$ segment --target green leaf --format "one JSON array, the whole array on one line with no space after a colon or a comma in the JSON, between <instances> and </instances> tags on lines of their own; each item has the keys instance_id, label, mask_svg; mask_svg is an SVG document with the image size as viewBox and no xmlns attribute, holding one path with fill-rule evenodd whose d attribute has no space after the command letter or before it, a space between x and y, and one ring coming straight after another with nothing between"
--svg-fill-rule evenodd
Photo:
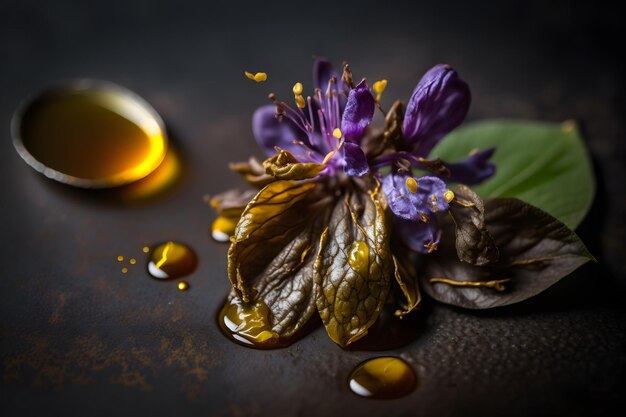
<instances>
[{"instance_id":1,"label":"green leaf","mask_svg":"<svg viewBox=\"0 0 626 417\"><path fill-rule=\"evenodd\" d=\"M456 130L442 140L429 156L451 162L463 160L473 149L483 149L495 146L496 151L492 159L496 166L496 174L479 186L472 187L483 199L507 197L512 197L520 199L551 214L573 230L580 223L591 206L595 190L595 181L590 160L579 131L572 121L559 124L528 121L502 121L479 121Z\"/></svg>"},{"instance_id":2,"label":"green leaf","mask_svg":"<svg viewBox=\"0 0 626 417\"><path fill-rule=\"evenodd\" d=\"M452 221L443 220L444 234L441 244L436 252L424 258L423 272L420 277L423 288L430 296L441 302L471 309L482 309L517 303L538 294L590 260L595 260L575 233L549 214L518 199L497 199L487 201L485 208L485 221L489 232L495 241L500 255L498 261L484 266L473 265L457 260L455 246L451 239L444 238L454 233Z\"/></svg>"},{"instance_id":3,"label":"green leaf","mask_svg":"<svg viewBox=\"0 0 626 417\"><path fill-rule=\"evenodd\" d=\"M388 293L393 262L389 247L389 229L385 213L375 194L370 195L360 190L348 190L343 198L338 199L332 213L328 227L322 235L319 252L314 267L318 311L329 336L336 343L344 347L366 335L369 327L375 322L385 303Z\"/></svg>"}]
</instances>

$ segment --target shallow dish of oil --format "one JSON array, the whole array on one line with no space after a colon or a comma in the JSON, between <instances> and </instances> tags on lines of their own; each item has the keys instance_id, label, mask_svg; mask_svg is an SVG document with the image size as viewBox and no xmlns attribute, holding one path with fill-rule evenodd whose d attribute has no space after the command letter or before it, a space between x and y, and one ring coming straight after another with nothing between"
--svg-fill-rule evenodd
<instances>
[{"instance_id":1,"label":"shallow dish of oil","mask_svg":"<svg viewBox=\"0 0 626 417\"><path fill-rule=\"evenodd\" d=\"M74 81L48 89L25 100L13 116L11 129L14 146L22 158L37 171L54 180L82 188L108 188L131 183L147 176L161 164L167 151L168 141L163 121L156 111L143 99L128 89L106 81L85 79Z\"/></svg>"}]
</instances>

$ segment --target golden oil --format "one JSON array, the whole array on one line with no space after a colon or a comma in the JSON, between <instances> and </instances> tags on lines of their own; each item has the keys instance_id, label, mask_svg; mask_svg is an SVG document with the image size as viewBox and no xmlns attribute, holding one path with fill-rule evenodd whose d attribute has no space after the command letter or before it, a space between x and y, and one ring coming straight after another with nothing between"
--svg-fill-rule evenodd
<instances>
[{"instance_id":1,"label":"golden oil","mask_svg":"<svg viewBox=\"0 0 626 417\"><path fill-rule=\"evenodd\" d=\"M157 246L151 252L148 264L148 271L151 276L158 279L174 279L189 275L197 268L197 257L194 251L182 243L171 241L165 243Z\"/></svg>"},{"instance_id":2,"label":"golden oil","mask_svg":"<svg viewBox=\"0 0 626 417\"><path fill-rule=\"evenodd\" d=\"M151 106L138 96L122 87L103 81L84 80L46 91L24 105L18 110L12 122L13 141L18 152L29 165L50 178L76 186L88 188L102 188L118 186L138 180L148 175L160 165L167 151L167 138L163 122Z\"/></svg>"},{"instance_id":3,"label":"golden oil","mask_svg":"<svg viewBox=\"0 0 626 417\"><path fill-rule=\"evenodd\" d=\"M415 373L408 363L399 358L393 357L378 357L366 361L360 364L351 374L348 381L349 388L357 395L370 398L389 399L398 398L406 395L413 391L417 385L417 378Z\"/></svg>"}]
</instances>

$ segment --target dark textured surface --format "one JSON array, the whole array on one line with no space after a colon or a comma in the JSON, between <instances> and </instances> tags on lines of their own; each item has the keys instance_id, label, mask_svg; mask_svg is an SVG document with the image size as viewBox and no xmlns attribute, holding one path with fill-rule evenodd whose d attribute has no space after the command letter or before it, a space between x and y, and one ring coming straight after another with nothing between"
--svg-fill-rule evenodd
<instances>
[{"instance_id":1,"label":"dark textured surface","mask_svg":"<svg viewBox=\"0 0 626 417\"><path fill-rule=\"evenodd\" d=\"M283 6L248 6L225 1L214 6L156 2L45 2L3 0L0 6L0 124L5 131L0 150L0 182L3 192L0 214L1 258L0 304L1 366L0 410L3 416L26 415L364 415L484 415L606 415L623 401L626 370L626 316L622 301L626 284L625 249L624 136L625 88L616 39L621 34L621 15L595 3L578 5L565 2L513 2L497 7L468 2L403 7L390 3L351 2L343 6L312 3L294 11ZM209 241L207 230L213 215L201 198L241 183L236 175L227 172L226 161L243 159L256 152L249 128L250 115L271 89L288 98L293 82L310 83L311 54L324 54L336 61L349 60L356 78L390 79L384 98L407 97L422 73L436 62L448 62L458 69L474 92L470 119L501 117L561 121L574 118L581 122L598 171L599 191L594 208L578 232L600 262L583 268L534 299L519 305L483 312L467 312L427 302L416 322L421 334L407 346L386 351L411 361L419 376L419 388L408 397L392 401L369 401L350 394L344 382L354 365L378 353L338 348L320 329L288 348L274 351L252 351L229 342L215 325L215 313L227 291L225 247ZM13 150L8 132L11 114L25 95L53 83L75 77L104 78L131 88L152 103L170 126L186 167L179 185L159 201L128 206L106 194L83 192L49 182L31 170ZM142 247L175 238L197 249L200 262L187 293L177 292L174 282L157 282L146 277ZM259 86L242 77L242 69L268 71L269 82ZM119 254L140 260L125 276L115 258Z\"/></svg>"}]
</instances>

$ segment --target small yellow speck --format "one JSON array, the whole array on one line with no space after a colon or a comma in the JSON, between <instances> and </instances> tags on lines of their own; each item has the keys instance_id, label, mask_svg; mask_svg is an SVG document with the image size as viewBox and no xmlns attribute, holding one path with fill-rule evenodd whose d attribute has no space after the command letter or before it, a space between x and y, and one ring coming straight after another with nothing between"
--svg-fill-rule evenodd
<instances>
[{"instance_id":1,"label":"small yellow speck","mask_svg":"<svg viewBox=\"0 0 626 417\"><path fill-rule=\"evenodd\" d=\"M447 203L450 203L455 197L454 191L448 190L444 193L444 198Z\"/></svg>"},{"instance_id":2,"label":"small yellow speck","mask_svg":"<svg viewBox=\"0 0 626 417\"><path fill-rule=\"evenodd\" d=\"M124 259L124 257L120 255L120 256L117 257L117 261L120 262L122 262Z\"/></svg>"},{"instance_id":3,"label":"small yellow speck","mask_svg":"<svg viewBox=\"0 0 626 417\"><path fill-rule=\"evenodd\" d=\"M433 195L432 193L431 198L432 202L435 203L437 202L437 198L434 193Z\"/></svg>"},{"instance_id":4,"label":"small yellow speck","mask_svg":"<svg viewBox=\"0 0 626 417\"><path fill-rule=\"evenodd\" d=\"M189 286L189 284L185 281L180 281L177 286L179 291L184 291L188 290Z\"/></svg>"},{"instance_id":5,"label":"small yellow speck","mask_svg":"<svg viewBox=\"0 0 626 417\"><path fill-rule=\"evenodd\" d=\"M132 258L129 260L130 265L131 264L132 265L136 264L136 259Z\"/></svg>"},{"instance_id":6,"label":"small yellow speck","mask_svg":"<svg viewBox=\"0 0 626 417\"><path fill-rule=\"evenodd\" d=\"M374 82L373 86L373 90L378 94L381 94L385 89L387 85L387 81L388 80L384 79L382 80L381 80Z\"/></svg>"},{"instance_id":7,"label":"small yellow speck","mask_svg":"<svg viewBox=\"0 0 626 417\"><path fill-rule=\"evenodd\" d=\"M418 184L416 180L412 177L407 177L407 180L406 178L405 183L409 191L414 194L418 191Z\"/></svg>"},{"instance_id":8,"label":"small yellow speck","mask_svg":"<svg viewBox=\"0 0 626 417\"><path fill-rule=\"evenodd\" d=\"M142 250L144 254L145 253L148 253L150 249L148 246L144 246Z\"/></svg>"},{"instance_id":9,"label":"small yellow speck","mask_svg":"<svg viewBox=\"0 0 626 417\"><path fill-rule=\"evenodd\" d=\"M297 107L302 109L303 108L306 106L306 102L303 96L301 95L295 95L295 100Z\"/></svg>"},{"instance_id":10,"label":"small yellow speck","mask_svg":"<svg viewBox=\"0 0 626 417\"><path fill-rule=\"evenodd\" d=\"M295 95L301 95L303 91L303 87L302 83L298 82L295 84L294 85L292 90Z\"/></svg>"},{"instance_id":11,"label":"small yellow speck","mask_svg":"<svg viewBox=\"0 0 626 417\"><path fill-rule=\"evenodd\" d=\"M245 71L244 73L246 77L257 82L262 82L267 80L267 74L263 72L257 72L255 75L250 72Z\"/></svg>"},{"instance_id":12,"label":"small yellow speck","mask_svg":"<svg viewBox=\"0 0 626 417\"><path fill-rule=\"evenodd\" d=\"M128 272L128 268L124 267L121 269L121 272L125 274L126 273Z\"/></svg>"},{"instance_id":13,"label":"small yellow speck","mask_svg":"<svg viewBox=\"0 0 626 417\"><path fill-rule=\"evenodd\" d=\"M333 131L333 136L338 139L340 139L342 136L343 135L341 130L339 128L335 128Z\"/></svg>"}]
</instances>

